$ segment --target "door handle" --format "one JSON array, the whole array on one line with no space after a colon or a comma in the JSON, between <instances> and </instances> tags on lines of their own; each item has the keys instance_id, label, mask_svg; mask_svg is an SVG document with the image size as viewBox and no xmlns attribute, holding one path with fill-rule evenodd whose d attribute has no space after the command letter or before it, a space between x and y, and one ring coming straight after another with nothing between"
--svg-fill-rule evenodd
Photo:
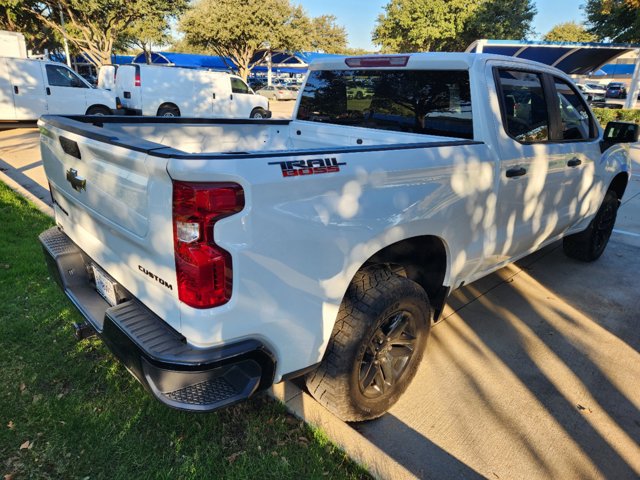
<instances>
[{"instance_id":1,"label":"door handle","mask_svg":"<svg viewBox=\"0 0 640 480\"><path fill-rule=\"evenodd\" d=\"M233 100L233 94L231 94L230 97L231 100Z\"/></svg>"},{"instance_id":2,"label":"door handle","mask_svg":"<svg viewBox=\"0 0 640 480\"><path fill-rule=\"evenodd\" d=\"M212 98L215 99L216 99L216 93L212 93Z\"/></svg>"},{"instance_id":3,"label":"door handle","mask_svg":"<svg viewBox=\"0 0 640 480\"><path fill-rule=\"evenodd\" d=\"M18 86L14 86L14 92L15 94L19 94L19 88Z\"/></svg>"},{"instance_id":4,"label":"door handle","mask_svg":"<svg viewBox=\"0 0 640 480\"><path fill-rule=\"evenodd\" d=\"M51 91L49 87L46 88L46 93L47 95L51 95Z\"/></svg>"},{"instance_id":5,"label":"door handle","mask_svg":"<svg viewBox=\"0 0 640 480\"><path fill-rule=\"evenodd\" d=\"M576 167L580 165L581 165L582 161L581 160L577 158L573 158L567 162L567 166L570 167Z\"/></svg>"},{"instance_id":6,"label":"door handle","mask_svg":"<svg viewBox=\"0 0 640 480\"><path fill-rule=\"evenodd\" d=\"M515 177L524 176L527 172L527 170L523 167L515 167L517 168L512 168L507 170L506 173L506 177L510 178Z\"/></svg>"}]
</instances>

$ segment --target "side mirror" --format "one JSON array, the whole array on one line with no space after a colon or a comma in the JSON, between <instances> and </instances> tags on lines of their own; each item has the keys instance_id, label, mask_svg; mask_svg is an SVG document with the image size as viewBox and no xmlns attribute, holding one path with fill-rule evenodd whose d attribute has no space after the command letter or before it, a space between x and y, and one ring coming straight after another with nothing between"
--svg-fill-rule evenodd
<instances>
[{"instance_id":1,"label":"side mirror","mask_svg":"<svg viewBox=\"0 0 640 480\"><path fill-rule=\"evenodd\" d=\"M603 152L613 145L620 143L631 143L638 142L640 135L640 125L630 122L612 121L607 124L604 131L603 139L601 142L601 151Z\"/></svg>"}]
</instances>

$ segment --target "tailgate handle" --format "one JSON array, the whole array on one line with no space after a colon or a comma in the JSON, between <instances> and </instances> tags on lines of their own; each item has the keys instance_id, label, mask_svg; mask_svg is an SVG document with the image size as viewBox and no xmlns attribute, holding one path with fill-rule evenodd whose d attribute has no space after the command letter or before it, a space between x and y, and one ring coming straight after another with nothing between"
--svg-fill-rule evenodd
<instances>
[{"instance_id":1,"label":"tailgate handle","mask_svg":"<svg viewBox=\"0 0 640 480\"><path fill-rule=\"evenodd\" d=\"M525 168L521 167L515 167L517 168L508 169L506 172L506 177L511 178L525 175L527 171Z\"/></svg>"},{"instance_id":2,"label":"tailgate handle","mask_svg":"<svg viewBox=\"0 0 640 480\"><path fill-rule=\"evenodd\" d=\"M567 162L567 166L572 167L576 167L582 164L581 160L577 158L573 158Z\"/></svg>"},{"instance_id":3,"label":"tailgate handle","mask_svg":"<svg viewBox=\"0 0 640 480\"><path fill-rule=\"evenodd\" d=\"M69 182L74 190L79 192L86 189L86 179L78 176L77 170L70 168L66 173L66 178Z\"/></svg>"},{"instance_id":4,"label":"tailgate handle","mask_svg":"<svg viewBox=\"0 0 640 480\"><path fill-rule=\"evenodd\" d=\"M63 150L66 154L70 155L78 159L81 159L81 154L77 143L74 141L60 135L59 141Z\"/></svg>"},{"instance_id":5,"label":"tailgate handle","mask_svg":"<svg viewBox=\"0 0 640 480\"><path fill-rule=\"evenodd\" d=\"M131 97L131 92L125 91L123 96L124 96L125 99L130 99Z\"/></svg>"}]
</instances>

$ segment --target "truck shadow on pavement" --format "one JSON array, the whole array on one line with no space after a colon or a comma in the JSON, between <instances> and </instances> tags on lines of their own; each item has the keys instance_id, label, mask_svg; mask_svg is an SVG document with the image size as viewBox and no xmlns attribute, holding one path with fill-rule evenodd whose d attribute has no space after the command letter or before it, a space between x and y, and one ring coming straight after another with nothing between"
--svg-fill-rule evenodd
<instances>
[{"instance_id":1,"label":"truck shadow on pavement","mask_svg":"<svg viewBox=\"0 0 640 480\"><path fill-rule=\"evenodd\" d=\"M640 471L640 357L639 300L635 281L640 264L636 248L613 240L600 260L587 265L565 257L559 242L456 292L451 302L458 310L434 327L424 360L413 384L390 413L378 420L354 427L419 478L619 478L637 478Z\"/></svg>"}]
</instances>

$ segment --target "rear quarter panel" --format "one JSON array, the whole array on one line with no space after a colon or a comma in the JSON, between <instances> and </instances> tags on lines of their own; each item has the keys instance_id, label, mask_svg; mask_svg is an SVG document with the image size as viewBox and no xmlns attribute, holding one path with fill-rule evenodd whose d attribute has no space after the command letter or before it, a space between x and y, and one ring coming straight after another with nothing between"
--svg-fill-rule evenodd
<instances>
[{"instance_id":1,"label":"rear quarter panel","mask_svg":"<svg viewBox=\"0 0 640 480\"><path fill-rule=\"evenodd\" d=\"M448 250L449 263L445 282L449 285L473 269L484 248L484 209L493 188L493 158L484 144L462 146L375 151L272 157L205 160L169 160L167 168L172 178L187 181L215 180L239 183L245 189L246 207L242 212L219 222L215 228L215 241L233 255L234 287L232 300L222 307L201 311L181 305L181 332L196 343L208 344L244 337L258 337L272 348L278 359L278 376L320 362L330 337L340 304L352 277L367 259L386 246L406 238L431 234L442 238ZM340 166L340 172L284 178L279 162L321 159L334 159Z\"/></svg>"}]
</instances>

